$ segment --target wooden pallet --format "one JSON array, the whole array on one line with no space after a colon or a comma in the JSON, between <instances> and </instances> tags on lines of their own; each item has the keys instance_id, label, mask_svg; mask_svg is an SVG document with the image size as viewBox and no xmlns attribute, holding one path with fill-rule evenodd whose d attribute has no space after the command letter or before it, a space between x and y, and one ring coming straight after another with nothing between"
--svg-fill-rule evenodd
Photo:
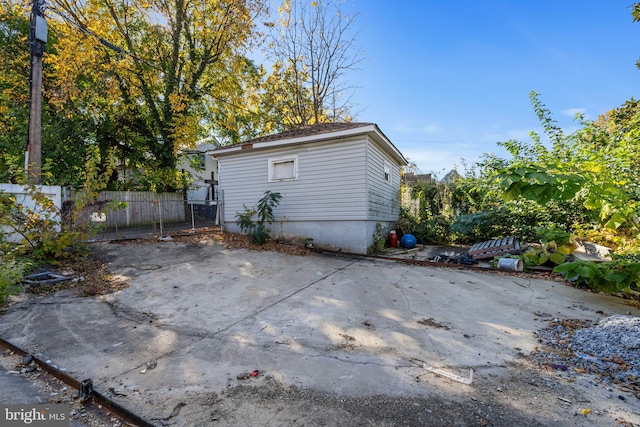
<instances>
[{"instance_id":1,"label":"wooden pallet","mask_svg":"<svg viewBox=\"0 0 640 427\"><path fill-rule=\"evenodd\" d=\"M471 257L475 259L481 259L492 258L495 256L507 254L521 254L521 247L519 241L513 236L509 236L504 238L486 241L474 244L468 252Z\"/></svg>"}]
</instances>

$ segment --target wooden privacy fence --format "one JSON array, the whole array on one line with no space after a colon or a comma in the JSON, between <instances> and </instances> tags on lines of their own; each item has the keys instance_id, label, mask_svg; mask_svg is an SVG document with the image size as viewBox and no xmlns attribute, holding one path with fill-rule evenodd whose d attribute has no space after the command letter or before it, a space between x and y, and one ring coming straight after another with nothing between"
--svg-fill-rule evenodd
<instances>
[{"instance_id":1,"label":"wooden privacy fence","mask_svg":"<svg viewBox=\"0 0 640 427\"><path fill-rule=\"evenodd\" d=\"M98 202L105 201L117 209L108 211L106 218L105 225L112 225L119 224L123 226L128 226L140 224L147 224L162 220L166 222L184 221L185 217L185 210L183 194L173 193L131 192L128 191L124 192L106 191L99 194ZM121 207L117 206L121 203Z\"/></svg>"}]
</instances>

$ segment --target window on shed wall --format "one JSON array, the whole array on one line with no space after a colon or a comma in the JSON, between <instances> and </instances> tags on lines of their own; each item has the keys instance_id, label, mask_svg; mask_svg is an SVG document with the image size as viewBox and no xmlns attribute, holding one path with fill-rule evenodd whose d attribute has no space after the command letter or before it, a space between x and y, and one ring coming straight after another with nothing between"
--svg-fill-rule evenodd
<instances>
[{"instance_id":1,"label":"window on shed wall","mask_svg":"<svg viewBox=\"0 0 640 427\"><path fill-rule=\"evenodd\" d=\"M391 167L386 162L383 167L383 173L384 181L388 183L389 184L391 184Z\"/></svg>"},{"instance_id":2,"label":"window on shed wall","mask_svg":"<svg viewBox=\"0 0 640 427\"><path fill-rule=\"evenodd\" d=\"M292 156L292 157L269 159L269 181L275 181L292 180L298 178L298 156Z\"/></svg>"}]
</instances>

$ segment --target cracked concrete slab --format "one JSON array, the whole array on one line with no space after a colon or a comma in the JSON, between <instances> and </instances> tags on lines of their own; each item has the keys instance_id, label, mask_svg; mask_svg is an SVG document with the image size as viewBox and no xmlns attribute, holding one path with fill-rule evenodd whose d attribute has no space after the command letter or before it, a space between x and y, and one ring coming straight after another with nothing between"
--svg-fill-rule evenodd
<instances>
[{"instance_id":1,"label":"cracked concrete slab","mask_svg":"<svg viewBox=\"0 0 640 427\"><path fill-rule=\"evenodd\" d=\"M238 383L237 374L258 369L289 385L351 397L378 395L435 395L463 385L442 385L444 381L424 372L423 363L464 376L472 369L481 372L494 372L533 350L537 344L534 333L553 317L572 317L595 320L612 314L640 313L618 298L588 293L559 283L519 276L501 275L473 271L414 266L379 260L346 259L317 255L302 257L240 249L227 249L216 243L191 244L175 242L137 244L103 244L95 249L113 274L127 279L130 287L103 297L79 298L65 291L13 306L0 320L0 337L39 354L81 379L92 378L96 388L119 390L128 407L149 418L157 417L160 406L189 392L220 392L230 385ZM148 361L157 361L157 367L144 370Z\"/></svg>"}]
</instances>

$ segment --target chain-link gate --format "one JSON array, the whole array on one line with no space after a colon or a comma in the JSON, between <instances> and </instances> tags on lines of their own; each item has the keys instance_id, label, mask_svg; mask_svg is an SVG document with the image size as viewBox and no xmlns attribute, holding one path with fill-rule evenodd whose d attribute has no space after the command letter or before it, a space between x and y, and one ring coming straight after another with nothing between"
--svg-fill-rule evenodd
<instances>
[{"instance_id":1,"label":"chain-link gate","mask_svg":"<svg viewBox=\"0 0 640 427\"><path fill-rule=\"evenodd\" d=\"M144 238L156 238L176 234L193 232L200 228L213 227L220 224L219 214L222 201L217 193L214 200L185 200L182 194L170 193L123 192L106 192L101 194L97 201L76 214L75 218L76 224L86 224L87 230L92 241L101 241ZM73 200L65 203L73 204Z\"/></svg>"}]
</instances>

